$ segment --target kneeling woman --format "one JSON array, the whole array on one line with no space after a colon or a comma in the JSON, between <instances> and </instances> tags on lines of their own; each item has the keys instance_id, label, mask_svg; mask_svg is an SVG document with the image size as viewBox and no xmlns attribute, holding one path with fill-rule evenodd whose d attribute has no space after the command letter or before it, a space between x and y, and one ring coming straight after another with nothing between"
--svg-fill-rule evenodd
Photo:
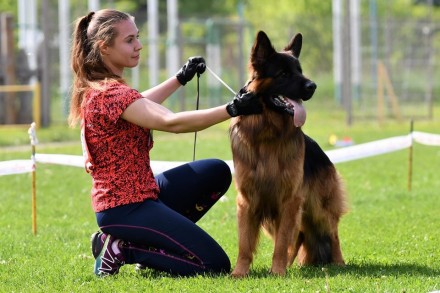
<instances>
[{"instance_id":1,"label":"kneeling woman","mask_svg":"<svg viewBox=\"0 0 440 293\"><path fill-rule=\"evenodd\" d=\"M216 159L195 161L167 171L154 177L150 165L150 151L153 146L151 130L179 133L199 131L238 115L260 114L262 106L256 97L242 89L228 104L208 109L175 113L161 105L177 89L191 80L196 73L202 74L206 68L203 57L193 57L172 77L160 84L141 93L129 87L122 78L124 69L137 66L142 46L138 38L138 30L131 15L118 11L106 9L91 13L78 19L75 28L71 60L74 73L74 81L69 120L71 126L81 123L83 148L86 159L86 168L93 180L91 195L93 207L100 230L92 235L92 251L95 258L95 274L99 276L116 274L123 264L136 264L182 276L188 276L203 273L227 273L231 270L228 256L216 241L195 224L218 200L229 188L231 181L231 171L223 161Z\"/></svg>"}]
</instances>

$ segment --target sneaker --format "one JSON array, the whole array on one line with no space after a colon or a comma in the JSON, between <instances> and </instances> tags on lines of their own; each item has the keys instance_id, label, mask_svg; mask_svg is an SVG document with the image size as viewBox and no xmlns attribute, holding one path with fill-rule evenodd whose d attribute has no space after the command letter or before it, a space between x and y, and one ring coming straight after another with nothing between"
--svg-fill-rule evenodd
<instances>
[{"instance_id":1,"label":"sneaker","mask_svg":"<svg viewBox=\"0 0 440 293\"><path fill-rule=\"evenodd\" d=\"M103 243L104 245L106 235L102 232L98 231L91 235L91 246L93 257L96 259L98 256L102 249Z\"/></svg>"},{"instance_id":2,"label":"sneaker","mask_svg":"<svg viewBox=\"0 0 440 293\"><path fill-rule=\"evenodd\" d=\"M124 258L122 253L119 248L119 244L123 242L119 239L115 239L113 236L105 234L101 232L97 232L92 235L92 254L94 255L95 259L94 273L98 276L114 275L118 273L121 266L124 265Z\"/></svg>"}]
</instances>

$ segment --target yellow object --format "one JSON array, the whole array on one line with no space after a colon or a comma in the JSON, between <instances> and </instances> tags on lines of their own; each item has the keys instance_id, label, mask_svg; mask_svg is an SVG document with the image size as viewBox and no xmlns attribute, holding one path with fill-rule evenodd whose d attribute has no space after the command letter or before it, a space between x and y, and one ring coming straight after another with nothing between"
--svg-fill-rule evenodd
<instances>
[{"instance_id":1,"label":"yellow object","mask_svg":"<svg viewBox=\"0 0 440 293\"><path fill-rule=\"evenodd\" d=\"M330 136L328 140L329 144L333 146L334 145L335 145L338 139L336 135L334 134L330 135Z\"/></svg>"}]
</instances>

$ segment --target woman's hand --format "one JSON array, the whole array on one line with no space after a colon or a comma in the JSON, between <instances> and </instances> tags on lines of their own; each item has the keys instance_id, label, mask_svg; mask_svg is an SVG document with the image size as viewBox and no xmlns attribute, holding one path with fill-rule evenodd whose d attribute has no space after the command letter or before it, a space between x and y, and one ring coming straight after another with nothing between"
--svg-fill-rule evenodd
<instances>
[{"instance_id":1,"label":"woman's hand","mask_svg":"<svg viewBox=\"0 0 440 293\"><path fill-rule=\"evenodd\" d=\"M183 86L194 77L196 73L201 74L205 72L206 66L204 58L200 56L196 56L194 57L190 57L186 63L181 69L177 72L176 77L180 83Z\"/></svg>"},{"instance_id":2,"label":"woman's hand","mask_svg":"<svg viewBox=\"0 0 440 293\"><path fill-rule=\"evenodd\" d=\"M247 91L246 87L243 87L236 95L232 101L227 104L226 109L228 113L231 117L234 117L242 115L247 115L258 114L262 113L263 109L262 103L260 99L255 95L251 92Z\"/></svg>"}]
</instances>

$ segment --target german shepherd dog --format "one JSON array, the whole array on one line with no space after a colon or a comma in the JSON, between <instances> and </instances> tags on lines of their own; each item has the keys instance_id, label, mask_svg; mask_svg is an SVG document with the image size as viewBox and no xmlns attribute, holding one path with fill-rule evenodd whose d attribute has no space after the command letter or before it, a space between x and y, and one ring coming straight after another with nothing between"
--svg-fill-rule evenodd
<instances>
[{"instance_id":1,"label":"german shepherd dog","mask_svg":"<svg viewBox=\"0 0 440 293\"><path fill-rule=\"evenodd\" d=\"M277 275L285 275L287 267L297 258L299 265L307 265L344 264L338 233L338 223L341 217L346 211L346 201L342 181L332 163L316 142L302 132L301 127L305 122L305 112L302 102L310 99L313 95L317 85L304 76L299 60L302 44L302 34L296 34L282 52L277 52L266 34L260 30L257 36L251 52L249 67L250 74L247 89L262 99L263 111L261 115L240 116L231 120L230 137L235 173L235 182L238 193L237 200L237 208L239 248L236 266L232 273L233 277L243 277L248 274L257 245L261 225L274 242L271 273Z\"/></svg>"}]
</instances>

